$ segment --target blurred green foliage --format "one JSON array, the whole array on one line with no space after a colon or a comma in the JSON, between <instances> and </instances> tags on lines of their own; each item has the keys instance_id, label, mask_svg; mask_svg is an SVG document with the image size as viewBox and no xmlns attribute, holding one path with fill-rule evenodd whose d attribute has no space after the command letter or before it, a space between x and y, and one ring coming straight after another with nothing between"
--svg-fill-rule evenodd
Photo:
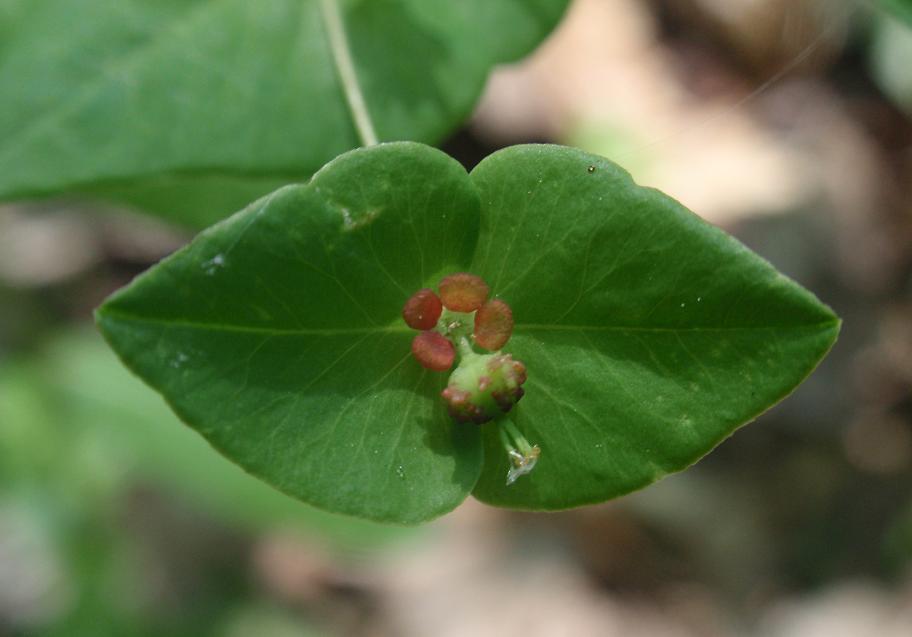
<instances>
[{"instance_id":1,"label":"blurred green foliage","mask_svg":"<svg viewBox=\"0 0 912 637\"><path fill-rule=\"evenodd\" d=\"M912 26L912 0L880 0L880 4L886 9L892 13L897 17L903 20Z\"/></svg>"},{"instance_id":2,"label":"blurred green foliage","mask_svg":"<svg viewBox=\"0 0 912 637\"><path fill-rule=\"evenodd\" d=\"M321 3L317 0L219 0L3 0L0 4L0 200L49 195L81 193L126 202L193 227L205 227L281 185L304 180L333 157L359 145L330 45ZM377 1L340 1L355 67L380 140L440 141L469 114L492 67L526 55L549 33L561 17L569 0L525 0L521 2L418 0Z\"/></svg>"},{"instance_id":3,"label":"blurred green foliage","mask_svg":"<svg viewBox=\"0 0 912 637\"><path fill-rule=\"evenodd\" d=\"M177 635L233 634L227 617L227 628L212 619L257 599L247 580L244 538L257 531L282 529L344 558L369 554L418 531L378 525L323 513L294 501L248 475L210 449L201 438L178 421L160 398L125 371L98 335L86 332L67 335L50 342L40 355L0 366L0 523L13 539L24 538L16 558L3 564L21 563L23 573L47 573L47 581L35 582L36 623L49 635ZM141 529L149 523L163 526L165 536L177 533L169 550L191 551L181 569L187 569L188 577L200 579L173 613L154 609L156 568L151 568ZM131 522L137 500L154 513L160 498L165 498L164 518L173 507L190 517L169 530L168 520L147 519L148 512ZM244 610L242 623L287 624L292 619L261 609ZM213 540L218 548L204 551L202 547Z\"/></svg>"},{"instance_id":4,"label":"blurred green foliage","mask_svg":"<svg viewBox=\"0 0 912 637\"><path fill-rule=\"evenodd\" d=\"M878 20L874 32L870 55L873 76L883 90L896 105L908 113L912 113L912 72L910 72L909 62L912 58L912 4L909 4L908 17L909 22L905 24L897 20L886 18Z\"/></svg>"}]
</instances>

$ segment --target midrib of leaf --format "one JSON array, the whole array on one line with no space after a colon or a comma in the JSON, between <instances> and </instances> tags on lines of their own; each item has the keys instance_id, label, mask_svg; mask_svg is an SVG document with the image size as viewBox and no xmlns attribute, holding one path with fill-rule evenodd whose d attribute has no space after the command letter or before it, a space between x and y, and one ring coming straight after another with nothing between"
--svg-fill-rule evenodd
<instances>
[{"instance_id":1,"label":"midrib of leaf","mask_svg":"<svg viewBox=\"0 0 912 637\"><path fill-rule=\"evenodd\" d=\"M34 123L21 129L19 133L10 139L5 140L6 152L0 152L0 161L4 161L16 154L20 153L23 146L36 136L59 125L65 118L85 105L109 80L111 76L119 74L142 61L145 54L154 50L182 32L195 26L195 20L205 17L207 9L224 0L207 0L189 8L186 12L176 14L174 19L163 28L155 31L144 41L139 44L131 51L118 58L117 62L101 69L96 79L84 85L82 89L65 101L59 109L50 111L43 117L33 119Z\"/></svg>"},{"instance_id":2,"label":"midrib of leaf","mask_svg":"<svg viewBox=\"0 0 912 637\"><path fill-rule=\"evenodd\" d=\"M217 332L260 334L267 336L322 336L409 333L411 329L401 325L377 326L358 328L275 328L260 326L213 323L143 317L110 310L99 311L100 317L121 321ZM668 333L763 331L786 329L814 330L839 327L840 323L839 319L813 324L786 326L681 327L677 328L667 327L567 325L529 324L517 324L514 328L517 333L538 331L563 332Z\"/></svg>"},{"instance_id":3,"label":"midrib of leaf","mask_svg":"<svg viewBox=\"0 0 912 637\"><path fill-rule=\"evenodd\" d=\"M357 76L342 17L337 0L320 0L320 6L331 55L338 78L341 83L350 114L363 146L377 145L378 140Z\"/></svg>"},{"instance_id":4,"label":"midrib of leaf","mask_svg":"<svg viewBox=\"0 0 912 637\"><path fill-rule=\"evenodd\" d=\"M527 331L593 332L616 332L663 333L756 331L804 329L813 330L836 327L842 323L838 318L817 323L789 325L753 326L724 326L714 327L710 326L672 327L593 325L543 324L516 324L513 329L518 332Z\"/></svg>"},{"instance_id":5,"label":"midrib of leaf","mask_svg":"<svg viewBox=\"0 0 912 637\"><path fill-rule=\"evenodd\" d=\"M142 323L160 326L193 329L204 331L256 334L267 336L324 336L405 333L413 331L404 325L372 326L360 328L275 328L262 326L218 323L210 323L198 321L176 320L148 317L143 317L109 309L103 309L98 312L99 317L123 322Z\"/></svg>"}]
</instances>

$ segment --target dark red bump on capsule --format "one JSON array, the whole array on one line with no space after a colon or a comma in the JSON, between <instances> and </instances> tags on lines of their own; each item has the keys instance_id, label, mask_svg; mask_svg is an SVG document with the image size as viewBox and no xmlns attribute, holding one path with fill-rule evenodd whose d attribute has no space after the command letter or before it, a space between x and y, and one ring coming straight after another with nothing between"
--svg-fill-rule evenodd
<instances>
[{"instance_id":1,"label":"dark red bump on capsule","mask_svg":"<svg viewBox=\"0 0 912 637\"><path fill-rule=\"evenodd\" d=\"M503 347L511 337L514 325L512 311L506 303L497 298L484 304L477 312L475 316L474 331L475 341L482 347L489 350L497 350Z\"/></svg>"},{"instance_id":2,"label":"dark red bump on capsule","mask_svg":"<svg viewBox=\"0 0 912 637\"><path fill-rule=\"evenodd\" d=\"M411 346L412 354L423 367L433 371L447 371L452 367L455 357L455 350L451 342L440 334L432 331L424 331L414 337Z\"/></svg>"},{"instance_id":3,"label":"dark red bump on capsule","mask_svg":"<svg viewBox=\"0 0 912 637\"><path fill-rule=\"evenodd\" d=\"M402 316L409 327L420 330L429 330L435 326L442 312L442 304L440 299L432 290L425 288L414 293L406 302L402 311Z\"/></svg>"},{"instance_id":4,"label":"dark red bump on capsule","mask_svg":"<svg viewBox=\"0 0 912 637\"><path fill-rule=\"evenodd\" d=\"M480 406L476 405L471 402L471 396L470 392L451 387L448 387L441 392L441 394L447 404L448 411L451 417L458 422L473 422L477 424L482 424L491 419Z\"/></svg>"},{"instance_id":5,"label":"dark red bump on capsule","mask_svg":"<svg viewBox=\"0 0 912 637\"><path fill-rule=\"evenodd\" d=\"M450 310L460 312L471 312L479 309L488 297L489 291L488 285L480 277L467 273L456 273L443 278L439 285L440 295L443 305Z\"/></svg>"},{"instance_id":6,"label":"dark red bump on capsule","mask_svg":"<svg viewBox=\"0 0 912 637\"><path fill-rule=\"evenodd\" d=\"M517 384L521 385L525 383L527 379L527 373L525 365L519 361L514 361L512 362L514 376Z\"/></svg>"}]
</instances>

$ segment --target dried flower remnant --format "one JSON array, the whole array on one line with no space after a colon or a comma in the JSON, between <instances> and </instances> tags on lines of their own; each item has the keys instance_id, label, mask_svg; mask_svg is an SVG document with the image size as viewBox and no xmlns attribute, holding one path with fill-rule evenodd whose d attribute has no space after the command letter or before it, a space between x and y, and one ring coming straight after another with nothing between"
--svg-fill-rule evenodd
<instances>
[{"instance_id":1,"label":"dried flower remnant","mask_svg":"<svg viewBox=\"0 0 912 637\"><path fill-rule=\"evenodd\" d=\"M506 485L510 487L518 478L531 472L536 465L541 452L539 445L534 445L528 454L523 454L515 450L510 450L508 453L510 461L512 465L508 471Z\"/></svg>"}]
</instances>

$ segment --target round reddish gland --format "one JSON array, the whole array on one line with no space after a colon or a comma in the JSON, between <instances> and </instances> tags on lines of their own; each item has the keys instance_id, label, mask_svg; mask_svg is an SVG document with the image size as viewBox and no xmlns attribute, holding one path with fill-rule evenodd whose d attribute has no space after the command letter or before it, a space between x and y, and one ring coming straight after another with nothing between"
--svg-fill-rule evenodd
<instances>
[{"instance_id":1,"label":"round reddish gland","mask_svg":"<svg viewBox=\"0 0 912 637\"><path fill-rule=\"evenodd\" d=\"M458 312L470 312L480 309L489 295L488 285L478 276L466 273L456 273L443 278L439 285L440 297L444 306L450 310Z\"/></svg>"},{"instance_id":2,"label":"round reddish gland","mask_svg":"<svg viewBox=\"0 0 912 637\"><path fill-rule=\"evenodd\" d=\"M477 344L488 350L498 350L504 346L511 337L514 325L513 316L509 305L497 298L483 305L476 313L474 327L474 337Z\"/></svg>"},{"instance_id":3,"label":"round reddish gland","mask_svg":"<svg viewBox=\"0 0 912 637\"><path fill-rule=\"evenodd\" d=\"M422 366L433 371L447 371L452 367L455 357L455 350L451 342L440 334L432 331L424 331L414 337L411 347L413 355Z\"/></svg>"},{"instance_id":4,"label":"round reddish gland","mask_svg":"<svg viewBox=\"0 0 912 637\"><path fill-rule=\"evenodd\" d=\"M440 298L431 290L426 288L416 291L406 302L402 311L403 318L409 327L420 330L429 330L435 326L442 312L442 304Z\"/></svg>"}]
</instances>

